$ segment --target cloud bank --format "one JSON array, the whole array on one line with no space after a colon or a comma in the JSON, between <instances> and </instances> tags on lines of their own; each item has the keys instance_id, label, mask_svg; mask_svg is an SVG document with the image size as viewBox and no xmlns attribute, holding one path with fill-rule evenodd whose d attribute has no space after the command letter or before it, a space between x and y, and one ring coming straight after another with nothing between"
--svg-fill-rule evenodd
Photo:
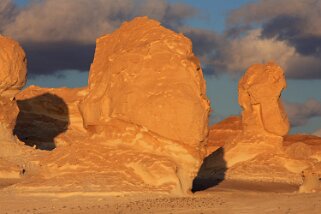
<instances>
[{"instance_id":1,"label":"cloud bank","mask_svg":"<svg viewBox=\"0 0 321 214\"><path fill-rule=\"evenodd\" d=\"M278 47L273 48L274 45L281 44L289 49L286 56L282 54L283 58L279 59L277 55L272 54L273 58L283 66L286 70L287 76L291 78L312 79L321 78L321 30L318 25L321 21L321 1L317 0L284 0L280 1L276 0L263 0L246 5L236 10L232 11L227 21L229 27L228 34L238 37L242 34L248 36L253 29L260 29L260 33L255 38L260 41L269 41L271 49L277 49ZM259 52L257 57L266 57Z\"/></svg>"},{"instance_id":2,"label":"cloud bank","mask_svg":"<svg viewBox=\"0 0 321 214\"><path fill-rule=\"evenodd\" d=\"M183 4L171 4L164 0L74 0L34 0L29 2L26 7L20 8L13 4L11 0L0 0L0 33L10 36L19 41L26 50L29 61L29 74L33 75L48 74L52 74L60 70L74 69L81 70L88 70L93 57L95 46L95 41L97 37L110 33L114 30L119 27L122 22L129 20L137 16L145 15L161 21L164 25L173 29L177 28L183 24L184 20L198 13L193 7Z\"/></svg>"},{"instance_id":3,"label":"cloud bank","mask_svg":"<svg viewBox=\"0 0 321 214\"><path fill-rule=\"evenodd\" d=\"M59 70L73 69L87 71L92 60L95 46L95 39L100 36L112 32L124 21L129 20L137 16L145 15L158 20L164 25L176 31L182 32L192 39L195 52L201 59L205 72L209 74L216 74L227 73L231 75L239 75L253 63L262 63L273 60L281 65L285 70L288 78L299 79L321 79L321 29L318 25L321 21L321 1L317 0L261 0L247 4L230 12L227 18L225 32L217 32L207 29L198 29L187 25L187 20L195 17L201 12L186 4L176 4L163 0L52 0L30 0L26 7L19 8L9 0L0 0L0 33L10 36L21 42L27 53L29 60L29 74L35 75L40 74L52 74Z\"/></svg>"}]
</instances>

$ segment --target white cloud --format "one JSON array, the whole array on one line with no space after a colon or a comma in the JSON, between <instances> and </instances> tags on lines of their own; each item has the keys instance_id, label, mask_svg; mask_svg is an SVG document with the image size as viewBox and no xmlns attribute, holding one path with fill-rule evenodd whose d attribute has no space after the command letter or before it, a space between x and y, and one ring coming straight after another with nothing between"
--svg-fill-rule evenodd
<instances>
[{"instance_id":1,"label":"white cloud","mask_svg":"<svg viewBox=\"0 0 321 214\"><path fill-rule=\"evenodd\" d=\"M9 35L22 42L51 42L68 41L86 43L94 43L96 38L100 36L111 32L116 28L124 21L129 20L136 16L146 15L159 20L164 23L174 27L182 23L185 18L195 15L196 10L190 6L183 4L171 4L164 0L89 0L44 0L40 1L35 1L27 7L22 9L15 17L14 21L2 28L4 34ZM9 2L9 0L4 1Z\"/></svg>"}]
</instances>

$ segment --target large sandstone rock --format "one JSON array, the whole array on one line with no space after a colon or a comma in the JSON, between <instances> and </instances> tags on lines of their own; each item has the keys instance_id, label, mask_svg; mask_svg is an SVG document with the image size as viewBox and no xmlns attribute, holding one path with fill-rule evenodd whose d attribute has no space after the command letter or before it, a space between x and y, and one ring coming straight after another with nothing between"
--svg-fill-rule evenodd
<instances>
[{"instance_id":1,"label":"large sandstone rock","mask_svg":"<svg viewBox=\"0 0 321 214\"><path fill-rule=\"evenodd\" d=\"M178 34L161 26L158 22L142 16L124 24L112 34L98 38L94 61L91 67L89 79L89 93L80 106L85 126L93 126L102 125L112 118L117 118L146 127L150 131L172 140L179 141L190 146L199 147L204 143L208 132L207 127L209 104L206 94L205 83L199 61L193 54L191 41L182 34Z\"/></svg>"},{"instance_id":2,"label":"large sandstone rock","mask_svg":"<svg viewBox=\"0 0 321 214\"><path fill-rule=\"evenodd\" d=\"M142 133L136 133L136 139L121 141L124 146L131 146L136 149L171 160L176 168L181 190L187 193L192 187L192 182L200 166L205 155L205 146L208 132L207 125L210 106L206 94L205 83L199 61L193 54L191 41L185 37L163 27L156 21L141 17L125 23L115 33L98 38L94 61L90 70L88 95L79 103L84 122L84 126L95 135L102 133L108 135L120 129L131 129L132 124L140 127L151 136L141 139ZM109 125L119 120L124 121L124 124ZM159 180L164 179L159 174Z\"/></svg>"},{"instance_id":3,"label":"large sandstone rock","mask_svg":"<svg viewBox=\"0 0 321 214\"><path fill-rule=\"evenodd\" d=\"M26 65L27 65L25 53L18 43L11 39L0 35L0 80L0 96L8 96L11 98L25 85L26 79L26 70L27 72Z\"/></svg>"},{"instance_id":4,"label":"large sandstone rock","mask_svg":"<svg viewBox=\"0 0 321 214\"><path fill-rule=\"evenodd\" d=\"M14 97L25 84L26 80L26 57L24 51L17 42L9 38L0 35L0 148L0 169L0 177L14 173L10 169L7 173L1 165L3 164L8 165L7 163L14 165L22 164L23 158L21 156L23 152L23 147L12 133L13 128L14 128L17 115L19 111L16 102L14 101ZM13 174L19 175L19 171Z\"/></svg>"},{"instance_id":5,"label":"large sandstone rock","mask_svg":"<svg viewBox=\"0 0 321 214\"><path fill-rule=\"evenodd\" d=\"M239 82L238 92L239 94L239 103L243 110L242 115L242 122L244 131L248 132L263 133L261 134L267 133L279 136L283 136L287 134L289 130L289 124L287 116L282 105L280 97L282 90L286 87L286 83L283 70L277 65L273 63L266 64L256 64L251 66L246 72Z\"/></svg>"},{"instance_id":6,"label":"large sandstone rock","mask_svg":"<svg viewBox=\"0 0 321 214\"><path fill-rule=\"evenodd\" d=\"M180 194L191 189L192 181L202 161L198 148L189 147L181 143L164 138L150 131L144 127L114 118L104 124L103 131L96 133L86 131L83 127L81 115L78 108L78 104L89 92L83 88L74 89L60 88L42 88L31 85L16 96L19 108L19 113L15 129L19 139L29 145L33 145L42 150L34 150L35 153L29 156L28 161L23 168L23 180L10 188L13 190L37 192L42 191L50 192L73 191L100 191L109 194L119 194L153 192L172 193Z\"/></svg>"},{"instance_id":7,"label":"large sandstone rock","mask_svg":"<svg viewBox=\"0 0 321 214\"><path fill-rule=\"evenodd\" d=\"M5 138L10 139L12 135L11 133L13 128L15 124L15 120L18 113L18 109L16 104L13 100L14 97L25 84L26 80L26 59L25 54L23 50L18 43L11 39L0 35L0 99L0 123L2 135L1 140L2 142L6 141Z\"/></svg>"},{"instance_id":8,"label":"large sandstone rock","mask_svg":"<svg viewBox=\"0 0 321 214\"><path fill-rule=\"evenodd\" d=\"M13 128L16 117L18 113L18 109L15 102L12 100L16 93L25 85L26 79L26 58L24 50L20 46L17 42L9 38L0 35L0 98L0 122L9 129Z\"/></svg>"},{"instance_id":9,"label":"large sandstone rock","mask_svg":"<svg viewBox=\"0 0 321 214\"><path fill-rule=\"evenodd\" d=\"M113 195L117 194L145 193L152 192L182 194L191 189L191 183L200 164L200 162L195 153L172 141L160 137L137 125L124 122L113 118L110 122L105 125L105 132L91 135L88 133L74 130L76 124L71 123L67 131L64 134L56 136L55 141L65 140L69 143L65 145L59 145L52 151L42 151L32 158L30 162L24 169L24 175L23 180L14 186L9 187L13 190L32 192L101 192Z\"/></svg>"}]
</instances>

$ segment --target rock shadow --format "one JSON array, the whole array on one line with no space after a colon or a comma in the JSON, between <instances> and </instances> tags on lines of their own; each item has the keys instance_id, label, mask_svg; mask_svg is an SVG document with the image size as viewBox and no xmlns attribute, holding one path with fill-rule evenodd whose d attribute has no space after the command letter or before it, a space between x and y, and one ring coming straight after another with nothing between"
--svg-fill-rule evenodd
<instances>
[{"instance_id":1,"label":"rock shadow","mask_svg":"<svg viewBox=\"0 0 321 214\"><path fill-rule=\"evenodd\" d=\"M193 182L192 192L195 192L204 190L209 188L214 187L221 183L225 178L225 173L227 169L226 162L224 159L224 149L225 148L221 147L215 151L210 155L203 160L203 164L202 164L196 177Z\"/></svg>"},{"instance_id":2,"label":"rock shadow","mask_svg":"<svg viewBox=\"0 0 321 214\"><path fill-rule=\"evenodd\" d=\"M56 95L49 93L45 93L38 96L23 100L17 100L17 104L19 109L19 113L16 120L16 124L13 133L15 135L24 143L29 146L36 146L37 149L44 150L52 150L56 148L55 142L54 141L55 137L64 132L68 129L69 121L69 114L68 107L64 100Z\"/></svg>"}]
</instances>

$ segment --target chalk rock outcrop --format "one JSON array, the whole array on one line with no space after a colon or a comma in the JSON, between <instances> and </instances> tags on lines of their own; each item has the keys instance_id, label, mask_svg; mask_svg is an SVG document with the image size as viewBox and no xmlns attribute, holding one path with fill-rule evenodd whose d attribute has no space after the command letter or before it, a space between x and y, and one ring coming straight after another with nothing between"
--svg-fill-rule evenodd
<instances>
[{"instance_id":1,"label":"chalk rock outcrop","mask_svg":"<svg viewBox=\"0 0 321 214\"><path fill-rule=\"evenodd\" d=\"M80 104L80 110L82 114L85 127L97 134L106 129L108 123L114 119L124 121L128 124L134 124L141 127L155 137L156 142L150 138L145 139L140 143L128 141L123 142L124 145L132 145L143 151L167 157L175 162L182 190L186 192L191 189L193 180L205 154L205 145L208 132L207 125L210 106L206 94L206 87L199 61L193 54L191 41L182 34L178 34L161 26L159 22L143 17L125 23L117 30L111 34L98 39L94 60L90 70L89 81L89 93ZM137 133L139 139L142 134ZM167 141L172 143L163 143Z\"/></svg>"},{"instance_id":2,"label":"chalk rock outcrop","mask_svg":"<svg viewBox=\"0 0 321 214\"><path fill-rule=\"evenodd\" d=\"M296 186L302 192L320 191L320 182L321 138L315 136L299 135L286 135L289 129L289 123L281 102L280 97L282 91L286 85L283 71L279 66L273 63L269 63L265 65L259 64L251 66L239 82L239 102L243 110L241 117L230 117L211 127L209 134L208 147L208 157L205 159L195 183L201 183L202 180L223 180L221 179L233 180L265 182L273 182Z\"/></svg>"},{"instance_id":3,"label":"chalk rock outcrop","mask_svg":"<svg viewBox=\"0 0 321 214\"><path fill-rule=\"evenodd\" d=\"M10 162L13 165L17 165L20 161L18 156L22 153L22 146L13 135L12 131L15 125L16 118L19 110L16 103L13 98L25 84L26 80L26 58L24 50L20 46L17 42L9 38L0 35L0 148L0 169L0 175L8 175L5 171L1 164L5 163L8 166ZM14 174L10 169L9 174ZM17 175L20 173L14 173Z\"/></svg>"},{"instance_id":4,"label":"chalk rock outcrop","mask_svg":"<svg viewBox=\"0 0 321 214\"><path fill-rule=\"evenodd\" d=\"M178 34L161 26L157 21L151 20L145 16L123 24L120 29L111 34L98 39L94 61L90 69L89 84L89 94L82 102L80 106L85 126L93 126L102 125L112 118L117 118L146 127L149 130L161 136L195 147L200 147L205 140L208 132L207 127L209 104L206 94L205 83L199 61L193 54L191 41L182 34Z\"/></svg>"},{"instance_id":5,"label":"chalk rock outcrop","mask_svg":"<svg viewBox=\"0 0 321 214\"><path fill-rule=\"evenodd\" d=\"M181 143L169 140L150 131L144 127L114 118L104 124L103 129L100 133L92 133L84 129L81 115L78 106L79 102L87 95L88 91L84 88L69 89L65 88L43 88L31 86L19 93L16 97L19 108L15 132L20 140L31 146L36 146L35 154L30 155L28 163L24 165L22 181L10 188L14 190L35 192L40 191L58 192L65 191L100 191L112 194L137 193L147 192L178 193L191 189L191 183L202 160L200 156L198 148L188 147Z\"/></svg>"},{"instance_id":6,"label":"chalk rock outcrop","mask_svg":"<svg viewBox=\"0 0 321 214\"><path fill-rule=\"evenodd\" d=\"M15 102L11 101L15 95L25 85L26 79L26 59L25 52L17 42L9 38L0 35L0 98L0 123L7 127L8 129L12 129L18 112L18 109Z\"/></svg>"},{"instance_id":7,"label":"chalk rock outcrop","mask_svg":"<svg viewBox=\"0 0 321 214\"><path fill-rule=\"evenodd\" d=\"M244 131L249 132L261 133L262 134L267 133L279 136L283 136L287 134L289 129L289 124L287 116L282 105L280 97L282 90L286 87L286 83L283 71L281 67L273 63L266 64L256 64L251 66L246 72L239 82L238 92L239 94L239 103L243 110L242 113L242 122Z\"/></svg>"},{"instance_id":8,"label":"chalk rock outcrop","mask_svg":"<svg viewBox=\"0 0 321 214\"><path fill-rule=\"evenodd\" d=\"M5 96L9 96L9 98L13 98L14 95L25 85L26 79L26 71L27 73L26 65L27 65L25 53L24 51L17 42L9 38L0 35L0 50L1 48L0 57L0 96L4 97Z\"/></svg>"},{"instance_id":9,"label":"chalk rock outcrop","mask_svg":"<svg viewBox=\"0 0 321 214\"><path fill-rule=\"evenodd\" d=\"M26 60L25 53L18 43L11 39L0 35L0 99L0 118L1 132L8 132L7 134L2 133L2 141L4 141L4 136L9 139L12 134L10 133L14 126L16 117L18 113L18 109L15 101L12 101L13 98L25 84L26 80Z\"/></svg>"}]
</instances>

